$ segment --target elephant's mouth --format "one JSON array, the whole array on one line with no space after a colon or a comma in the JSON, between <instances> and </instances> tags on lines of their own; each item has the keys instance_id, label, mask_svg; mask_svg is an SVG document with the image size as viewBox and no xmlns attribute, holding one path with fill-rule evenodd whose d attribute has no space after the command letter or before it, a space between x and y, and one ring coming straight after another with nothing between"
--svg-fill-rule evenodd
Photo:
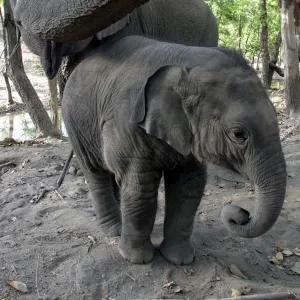
<instances>
[{"instance_id":1,"label":"elephant's mouth","mask_svg":"<svg viewBox=\"0 0 300 300\"><path fill-rule=\"evenodd\" d=\"M59 69L60 65L62 61L62 44L60 43L55 42L51 41L47 41L46 49L44 55L43 60L44 64L43 65L46 75L49 79L53 79L56 75Z\"/></svg>"},{"instance_id":2,"label":"elephant's mouth","mask_svg":"<svg viewBox=\"0 0 300 300\"><path fill-rule=\"evenodd\" d=\"M218 165L227 169L240 176L247 181L250 181L250 179L248 175L238 166L227 161L223 160L220 160L216 161L211 162L216 165Z\"/></svg>"},{"instance_id":3,"label":"elephant's mouth","mask_svg":"<svg viewBox=\"0 0 300 300\"><path fill-rule=\"evenodd\" d=\"M232 169L231 170L237 173L242 176L245 180L249 181L250 179L248 175L239 167L234 165L232 165Z\"/></svg>"}]
</instances>

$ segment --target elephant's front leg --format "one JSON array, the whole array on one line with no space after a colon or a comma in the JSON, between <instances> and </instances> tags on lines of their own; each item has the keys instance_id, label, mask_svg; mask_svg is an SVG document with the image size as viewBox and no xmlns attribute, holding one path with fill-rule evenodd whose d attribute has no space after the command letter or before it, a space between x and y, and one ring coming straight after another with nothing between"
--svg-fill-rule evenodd
<instances>
[{"instance_id":1,"label":"elephant's front leg","mask_svg":"<svg viewBox=\"0 0 300 300\"><path fill-rule=\"evenodd\" d=\"M192 262L195 254L194 249L191 243L190 238L193 228L193 224L196 212L202 196L206 182L206 166L200 165L196 162L191 162L186 166L168 171L164 172L166 205L165 211L164 234L164 239L160 247L160 253L171 262L179 265L184 264L188 264Z\"/></svg>"},{"instance_id":2,"label":"elephant's front leg","mask_svg":"<svg viewBox=\"0 0 300 300\"><path fill-rule=\"evenodd\" d=\"M154 248L150 238L154 225L157 206L157 195L161 176L161 172L153 171L140 172L132 173L122 182L122 199L121 203L122 221L122 226L121 237L119 245L119 250L121 255L133 263L140 264L149 262L153 259L154 253Z\"/></svg>"},{"instance_id":3,"label":"elephant's front leg","mask_svg":"<svg viewBox=\"0 0 300 300\"><path fill-rule=\"evenodd\" d=\"M116 184L113 175L105 170L97 171L97 174L92 174L89 172L85 172L85 176L89 187L90 194L92 199L93 205L95 211L98 224L102 233L108 236L119 236L121 232L121 222L119 204L119 199L116 199Z\"/></svg>"}]
</instances>

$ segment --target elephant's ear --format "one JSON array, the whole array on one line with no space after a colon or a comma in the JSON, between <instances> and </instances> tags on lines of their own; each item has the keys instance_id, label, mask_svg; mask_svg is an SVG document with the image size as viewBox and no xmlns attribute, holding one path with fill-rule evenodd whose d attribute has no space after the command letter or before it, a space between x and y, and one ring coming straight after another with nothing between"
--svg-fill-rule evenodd
<instances>
[{"instance_id":1,"label":"elephant's ear","mask_svg":"<svg viewBox=\"0 0 300 300\"><path fill-rule=\"evenodd\" d=\"M143 88L142 88L134 105L133 111L130 119L130 123L134 123L145 129L148 134L155 136L165 141L176 150L183 155L188 155L191 151L192 135L187 116L184 111L182 104L182 99L177 91L180 83L187 72L179 67L173 66L165 66L156 71L147 81Z\"/></svg>"}]
</instances>

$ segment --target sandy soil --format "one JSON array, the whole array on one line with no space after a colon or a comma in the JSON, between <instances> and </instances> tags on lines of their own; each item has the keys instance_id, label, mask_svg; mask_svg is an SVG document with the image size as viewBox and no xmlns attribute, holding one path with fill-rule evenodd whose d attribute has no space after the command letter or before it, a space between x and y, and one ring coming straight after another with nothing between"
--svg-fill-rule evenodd
<instances>
[{"instance_id":1,"label":"sandy soil","mask_svg":"<svg viewBox=\"0 0 300 300\"><path fill-rule=\"evenodd\" d=\"M27 75L38 94L45 107L49 107L50 94L47 83L47 79L44 74L43 70L41 66L39 57L30 52L24 43L22 41L22 51L24 67ZM25 107L20 98L16 90L11 83L13 98L16 104L8 106L8 99L5 82L3 77L1 74L0 79L0 116L5 114L9 112L12 113L19 113L23 111ZM2 70L4 66L4 58L3 53L0 59L0 70ZM3 39L0 33L0 53L2 53L3 45Z\"/></svg>"},{"instance_id":2,"label":"sandy soil","mask_svg":"<svg viewBox=\"0 0 300 300\"><path fill-rule=\"evenodd\" d=\"M58 192L54 191L55 182L62 168L70 149L68 142L48 140L41 144L30 145L26 144L0 147L0 164L10 161L16 165L0 168L0 300L17 299L23 300L46 299L96 300L101 299L209 299L230 297L233 289L248 291L251 287L250 294L270 292L282 292L290 290L300 294L300 267L296 268L300 261L300 239L300 152L299 147L300 133L297 129L287 136L295 121L286 119L282 112L282 91L273 91L271 96L277 107L283 142L289 174L286 200L280 217L272 229L266 234L258 238L250 239L237 238L228 233L220 221L220 215L223 205L228 202L236 203L253 212L255 196L248 183L214 167L209 168L209 179L204 196L196 217L194 231L192 239L196 249L196 258L190 266L176 266L168 262L157 252L153 261L146 265L132 265L118 254L118 238L108 238L99 234L87 187L80 173L76 159L73 159L71 168ZM161 186L159 196L159 205L156 222L152 238L154 244L158 246L162 239L162 228L164 212L163 186ZM16 280L26 284L28 292L23 294L6 284L8 280ZM48 94L45 80L39 92L46 99ZM280 257L283 249L292 249L292 255ZM31 67L32 77L37 76L35 84L39 84L41 79ZM235 265L239 272L233 270L232 265ZM37 197L47 191L41 199Z\"/></svg>"},{"instance_id":3,"label":"sandy soil","mask_svg":"<svg viewBox=\"0 0 300 300\"><path fill-rule=\"evenodd\" d=\"M283 291L290 290L300 293L299 281L300 276L291 270L296 262L300 262L300 256L294 255L284 258L280 265L272 264L268 258L277 254L281 248L300 248L300 197L299 163L300 159L299 144L300 134L285 141L284 149L289 172L287 197L280 218L269 232L261 237L249 240L235 237L227 232L220 221L220 213L224 203L231 201L251 210L254 206L254 195L247 183L240 182L236 186L234 179L211 168L208 185L196 218L193 239L196 250L196 259L190 266L176 266L169 263L157 252L153 261L146 265L133 265L124 260L119 254L117 249L118 239L101 236L98 231L95 218L84 177L68 174L58 193L51 191L70 149L67 142L47 142L39 145L2 147L0 151L1 163L8 161L16 163L15 167L1 168L0 221L0 299L38 299L38 293L42 299L155 299L159 298L200 299L222 298L231 295L231 288L239 289L244 285L252 287L251 293ZM163 187L161 187L159 198L159 206L156 223L152 238L155 245L159 245L162 238L163 206ZM25 295L15 291L6 284L6 280L17 280L26 284L29 291ZM235 265L246 278L240 278L229 270L231 263ZM43 189L51 190L41 199L37 200ZM74 174L78 166L75 159L70 171ZM175 285L168 288L163 286L173 281ZM215 173L220 176L216 181Z\"/></svg>"}]
</instances>

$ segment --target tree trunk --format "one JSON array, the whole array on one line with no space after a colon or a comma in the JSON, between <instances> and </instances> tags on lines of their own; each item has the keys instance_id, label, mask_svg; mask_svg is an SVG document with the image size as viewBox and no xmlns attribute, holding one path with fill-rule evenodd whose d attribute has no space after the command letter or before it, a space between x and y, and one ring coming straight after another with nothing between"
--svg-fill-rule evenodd
<instances>
[{"instance_id":1,"label":"tree trunk","mask_svg":"<svg viewBox=\"0 0 300 300\"><path fill-rule=\"evenodd\" d=\"M248 49L248 43L250 36L252 33L253 22L253 18L252 17L249 27L250 27L248 33L248 34L245 41L245 49Z\"/></svg>"},{"instance_id":2,"label":"tree trunk","mask_svg":"<svg viewBox=\"0 0 300 300\"><path fill-rule=\"evenodd\" d=\"M15 116L11 115L9 117L9 129L8 136L9 138L13 138L14 124L14 117Z\"/></svg>"},{"instance_id":3,"label":"tree trunk","mask_svg":"<svg viewBox=\"0 0 300 300\"><path fill-rule=\"evenodd\" d=\"M14 101L12 95L11 87L9 81L9 79L7 73L9 66L9 62L7 50L7 40L5 27L1 7L0 8L0 16L2 27L3 41L4 51L3 49L4 55L5 63L3 75L5 82L8 94L8 104L10 105L14 104Z\"/></svg>"},{"instance_id":4,"label":"tree trunk","mask_svg":"<svg viewBox=\"0 0 300 300\"><path fill-rule=\"evenodd\" d=\"M26 107L26 109L30 116L36 128L38 135L51 136L59 137L59 133L55 129L50 119L37 94L27 76L24 69L22 58L21 48L17 38L16 29L12 16L12 13L9 0L4 0L5 24L6 31L7 35L8 46L8 50L10 54L9 77L13 82L20 96Z\"/></svg>"},{"instance_id":5,"label":"tree trunk","mask_svg":"<svg viewBox=\"0 0 300 300\"><path fill-rule=\"evenodd\" d=\"M296 0L294 3L294 18L295 32L296 42L298 53L298 58L300 61L300 5L299 1Z\"/></svg>"},{"instance_id":6,"label":"tree trunk","mask_svg":"<svg viewBox=\"0 0 300 300\"><path fill-rule=\"evenodd\" d=\"M260 21L261 25L260 32L260 46L261 50L262 66L262 82L264 86L268 89L270 88L269 81L268 83L269 73L269 63L270 61L268 47L268 32L267 19L267 15L266 0L260 0Z\"/></svg>"},{"instance_id":7,"label":"tree trunk","mask_svg":"<svg viewBox=\"0 0 300 300\"><path fill-rule=\"evenodd\" d=\"M239 19L238 34L238 50L240 54L242 52L241 49L242 31L242 18L240 14Z\"/></svg>"},{"instance_id":8,"label":"tree trunk","mask_svg":"<svg viewBox=\"0 0 300 300\"><path fill-rule=\"evenodd\" d=\"M255 58L255 53L253 50L252 55L251 64L252 68L254 66Z\"/></svg>"},{"instance_id":9,"label":"tree trunk","mask_svg":"<svg viewBox=\"0 0 300 300\"><path fill-rule=\"evenodd\" d=\"M9 80L7 73L8 72L3 72L3 75L5 82L8 95L8 104L10 105L14 104L14 101L12 96L12 92Z\"/></svg>"},{"instance_id":10,"label":"tree trunk","mask_svg":"<svg viewBox=\"0 0 300 300\"><path fill-rule=\"evenodd\" d=\"M52 79L48 79L48 83L50 94L50 101L49 101L52 112L52 122L55 127L57 131L60 131L60 121L58 108L59 104L58 96L57 81L57 76L56 76Z\"/></svg>"},{"instance_id":11,"label":"tree trunk","mask_svg":"<svg viewBox=\"0 0 300 300\"><path fill-rule=\"evenodd\" d=\"M299 63L298 54L295 35L294 16L293 14L294 10L294 0L282 0L281 11L281 27L283 47L283 51L285 70L284 82L285 88L285 95L286 107L287 113L291 116L298 116L300 113L300 90Z\"/></svg>"},{"instance_id":12,"label":"tree trunk","mask_svg":"<svg viewBox=\"0 0 300 300\"><path fill-rule=\"evenodd\" d=\"M64 89L67 81L72 72L77 65L78 64L77 62L76 55L71 55L73 56L68 56L63 58L59 71L57 75L58 84L60 95L60 99L62 99Z\"/></svg>"},{"instance_id":13,"label":"tree trunk","mask_svg":"<svg viewBox=\"0 0 300 300\"><path fill-rule=\"evenodd\" d=\"M261 53L261 51L259 51L257 58L256 66L256 70L259 70L259 65Z\"/></svg>"},{"instance_id":14,"label":"tree trunk","mask_svg":"<svg viewBox=\"0 0 300 300\"><path fill-rule=\"evenodd\" d=\"M280 46L282 41L281 36L281 31L280 29L277 35L274 43L273 48L272 54L270 60L270 65L272 64L276 66L277 62L278 62L279 52ZM271 86L273 76L275 69L270 67L269 69L268 80L268 86Z\"/></svg>"}]
</instances>

